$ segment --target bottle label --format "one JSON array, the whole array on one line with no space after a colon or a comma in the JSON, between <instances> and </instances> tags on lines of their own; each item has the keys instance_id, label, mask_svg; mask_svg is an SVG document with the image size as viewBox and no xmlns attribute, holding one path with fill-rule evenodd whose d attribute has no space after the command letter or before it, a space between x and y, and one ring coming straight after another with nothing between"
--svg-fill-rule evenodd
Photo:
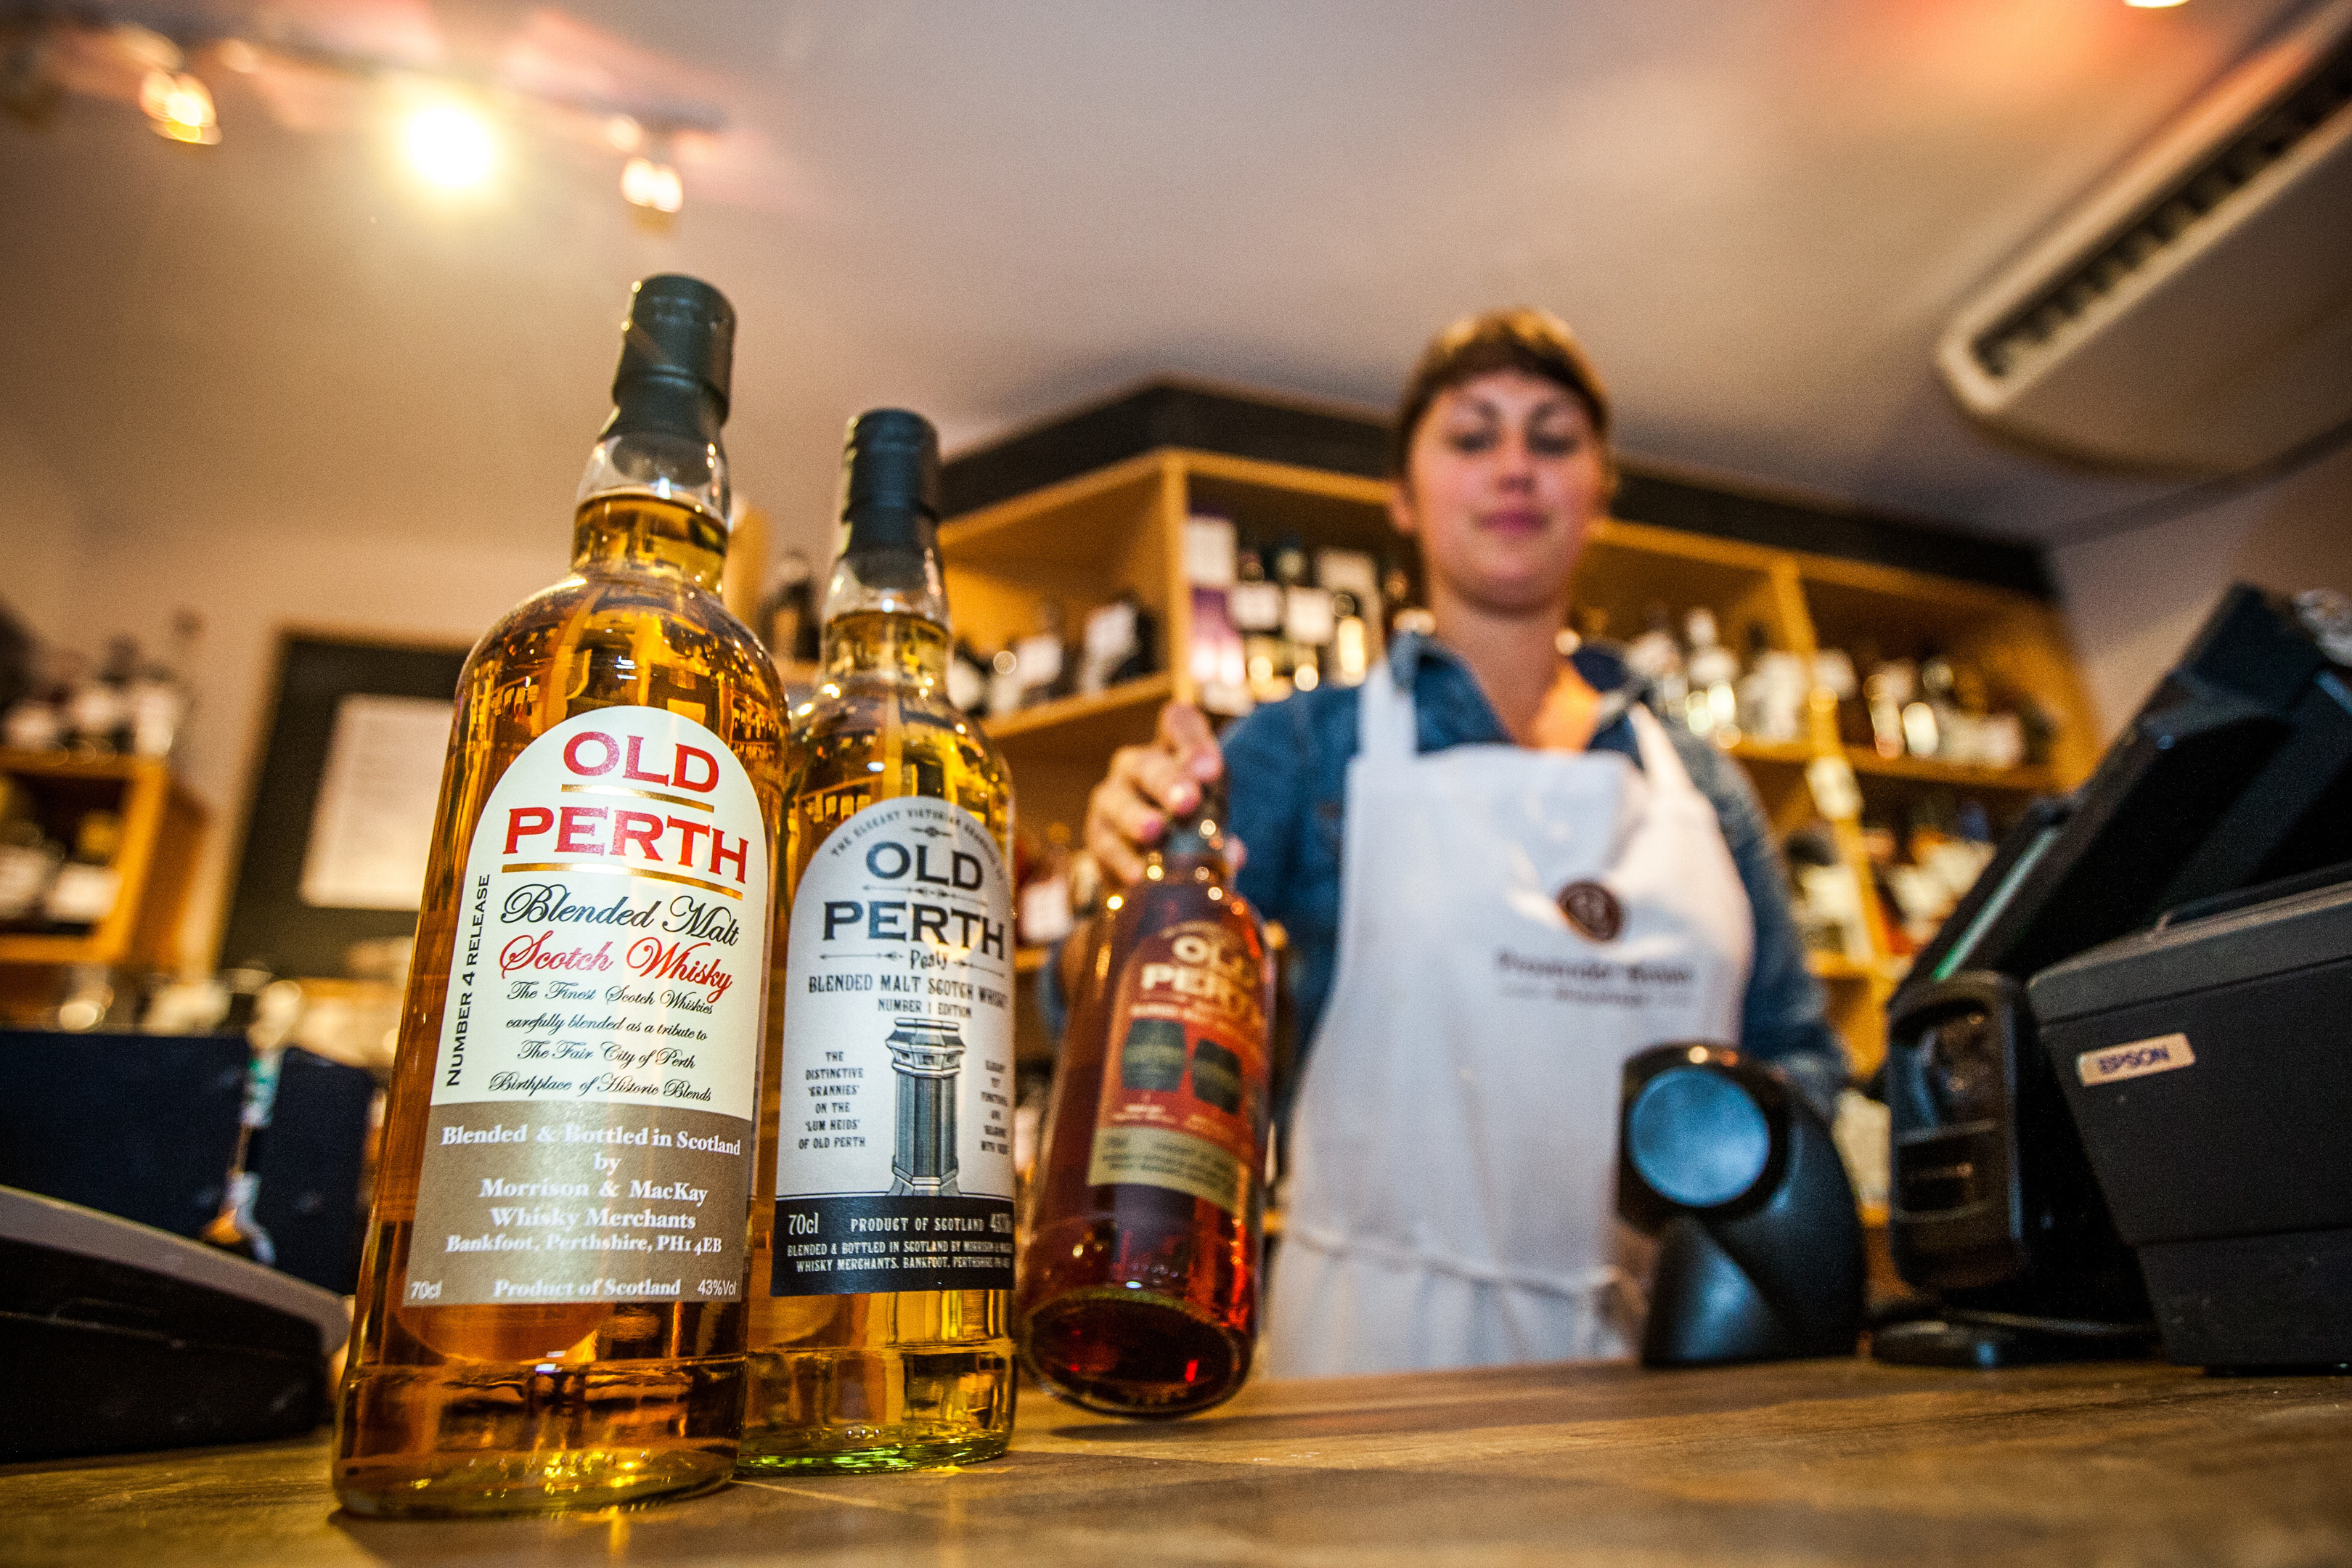
<instances>
[{"instance_id":1,"label":"bottle label","mask_svg":"<svg viewBox=\"0 0 2352 1568\"><path fill-rule=\"evenodd\" d=\"M772 1292L781 1296L1012 1288L1013 1282L1012 1124L1013 970L1010 887L1000 849L981 819L944 800L907 795L876 802L849 816L817 849L796 888L788 927Z\"/></svg>"},{"instance_id":2,"label":"bottle label","mask_svg":"<svg viewBox=\"0 0 2352 1568\"><path fill-rule=\"evenodd\" d=\"M1205 1200L1240 1217L1248 1212L1254 1182L1262 1168L1269 1068L1261 965L1234 931L1215 921L1192 921L1162 929L1141 941L1121 968L1111 1022L1117 1057L1107 1067L1087 1177L1090 1185L1136 1184L1162 1187Z\"/></svg>"},{"instance_id":3,"label":"bottle label","mask_svg":"<svg viewBox=\"0 0 2352 1568\"><path fill-rule=\"evenodd\" d=\"M746 770L712 731L680 715L644 707L611 707L571 718L535 740L499 779L478 820L467 859L403 1301L417 1305L738 1300L743 1279L768 937L772 843Z\"/></svg>"}]
</instances>

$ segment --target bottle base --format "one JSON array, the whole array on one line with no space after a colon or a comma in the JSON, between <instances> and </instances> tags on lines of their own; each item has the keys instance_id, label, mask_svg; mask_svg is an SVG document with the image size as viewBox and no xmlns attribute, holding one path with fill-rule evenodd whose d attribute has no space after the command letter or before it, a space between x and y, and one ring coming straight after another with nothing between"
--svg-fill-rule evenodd
<instances>
[{"instance_id":1,"label":"bottle base","mask_svg":"<svg viewBox=\"0 0 2352 1568\"><path fill-rule=\"evenodd\" d=\"M813 1446L804 1450L772 1449L740 1455L736 1462L735 1474L748 1479L782 1474L896 1472L943 1468L997 1458L1008 1450L1010 1432L976 1434L959 1437L894 1437L863 1447ZM830 1432L812 1435L819 1445L838 1436Z\"/></svg>"},{"instance_id":2,"label":"bottle base","mask_svg":"<svg viewBox=\"0 0 2352 1568\"><path fill-rule=\"evenodd\" d=\"M727 1483L734 1472L732 1446L704 1451L595 1450L545 1454L446 1455L339 1463L334 1485L339 1502L352 1513L375 1518L449 1518L570 1513L673 1500L713 1490Z\"/></svg>"},{"instance_id":3,"label":"bottle base","mask_svg":"<svg viewBox=\"0 0 2352 1568\"><path fill-rule=\"evenodd\" d=\"M1238 1335L1203 1319L1185 1302L1150 1292L1105 1286L1071 1291L1029 1314L1023 1325L1023 1361L1048 1392L1082 1408L1123 1417L1170 1418L1195 1414L1220 1405L1238 1391L1247 1374L1250 1345Z\"/></svg>"},{"instance_id":4,"label":"bottle base","mask_svg":"<svg viewBox=\"0 0 2352 1568\"><path fill-rule=\"evenodd\" d=\"M715 1488L732 1474L743 1387L740 1357L603 1363L558 1368L478 1363L367 1368L347 1375L339 1404L332 1482L341 1503L353 1513L373 1517L459 1517L576 1512L646 1502Z\"/></svg>"},{"instance_id":5,"label":"bottle base","mask_svg":"<svg viewBox=\"0 0 2352 1568\"><path fill-rule=\"evenodd\" d=\"M747 1477L819 1472L851 1473L925 1469L986 1461L1005 1453L1012 1435L1016 1386L1009 1339L936 1347L754 1352L747 1359L750 1386L737 1473Z\"/></svg>"}]
</instances>

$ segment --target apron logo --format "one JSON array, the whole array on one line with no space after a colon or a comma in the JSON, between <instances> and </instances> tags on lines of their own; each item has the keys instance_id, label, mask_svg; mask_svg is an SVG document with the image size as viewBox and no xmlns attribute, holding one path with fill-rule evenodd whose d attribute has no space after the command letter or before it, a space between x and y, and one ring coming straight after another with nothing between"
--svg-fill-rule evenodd
<instances>
[{"instance_id":1,"label":"apron logo","mask_svg":"<svg viewBox=\"0 0 2352 1568\"><path fill-rule=\"evenodd\" d=\"M1622 931L1624 916L1621 902L1610 889L1598 881L1587 879L1570 883L1558 896L1557 902L1572 927L1588 940L1601 942L1612 942Z\"/></svg>"}]
</instances>

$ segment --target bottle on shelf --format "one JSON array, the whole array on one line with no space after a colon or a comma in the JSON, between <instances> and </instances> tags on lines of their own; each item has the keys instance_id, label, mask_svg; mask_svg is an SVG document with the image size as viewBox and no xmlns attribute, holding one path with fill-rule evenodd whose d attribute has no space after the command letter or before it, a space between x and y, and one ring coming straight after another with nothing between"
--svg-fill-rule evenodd
<instances>
[{"instance_id":1,"label":"bottle on shelf","mask_svg":"<svg viewBox=\"0 0 2352 1568\"><path fill-rule=\"evenodd\" d=\"M943 700L951 629L934 541L940 505L936 432L917 414L878 409L849 427L842 498L843 543L824 602L824 671L813 703L796 711L785 766L783 1016L761 1116L773 1197L754 1217L751 1345L740 1462L746 1473L905 1469L971 1462L1004 1451L1016 1397L1009 1315L1013 1275L1013 917L1009 862L1013 804L1009 770L987 736Z\"/></svg>"},{"instance_id":2,"label":"bottle on shelf","mask_svg":"<svg viewBox=\"0 0 2352 1568\"><path fill-rule=\"evenodd\" d=\"M76 822L71 850L57 869L43 897L43 914L50 928L76 931L87 931L100 924L113 911L121 895L122 878L117 860L123 838L123 819L114 809L99 808L84 811Z\"/></svg>"},{"instance_id":3,"label":"bottle on shelf","mask_svg":"<svg viewBox=\"0 0 2352 1568\"><path fill-rule=\"evenodd\" d=\"M1861 837L1873 880L1878 921L1876 932L1879 949L1895 959L1906 959L1916 952L1917 946L1907 927L1890 877L1900 858L1900 837L1895 826L1882 816L1866 816L1861 824Z\"/></svg>"},{"instance_id":4,"label":"bottle on shelf","mask_svg":"<svg viewBox=\"0 0 2352 1568\"><path fill-rule=\"evenodd\" d=\"M1796 896L1792 910L1802 942L1809 951L1831 953L1865 963L1871 959L1857 877L1839 855L1830 826L1818 818L1785 839L1783 856L1790 869Z\"/></svg>"},{"instance_id":5,"label":"bottle on shelf","mask_svg":"<svg viewBox=\"0 0 2352 1568\"><path fill-rule=\"evenodd\" d=\"M1281 627L1284 607L1281 584L1268 580L1261 550L1245 544L1237 550L1234 584L1230 602L1234 625L1245 635L1272 634Z\"/></svg>"},{"instance_id":6,"label":"bottle on shelf","mask_svg":"<svg viewBox=\"0 0 2352 1568\"><path fill-rule=\"evenodd\" d=\"M1018 712L1024 705L1025 688L1024 684L1022 660L1014 646L1008 645L998 649L988 660L984 709L990 717L1004 717Z\"/></svg>"},{"instance_id":7,"label":"bottle on shelf","mask_svg":"<svg viewBox=\"0 0 2352 1568\"><path fill-rule=\"evenodd\" d=\"M1811 679L1801 656L1775 647L1769 626L1758 620L1748 626L1749 658L1747 674L1738 681L1738 728L1751 739L1772 743L1791 743L1803 738Z\"/></svg>"},{"instance_id":8,"label":"bottle on shelf","mask_svg":"<svg viewBox=\"0 0 2352 1568\"><path fill-rule=\"evenodd\" d=\"M136 646L127 638L110 639L106 658L95 669L86 666L70 685L62 710L67 747L78 754L91 756L120 755L127 747L131 723L129 685L137 664Z\"/></svg>"},{"instance_id":9,"label":"bottle on shelf","mask_svg":"<svg viewBox=\"0 0 2352 1568\"><path fill-rule=\"evenodd\" d=\"M1433 618L1426 609L1416 603L1412 577L1402 562L1392 554L1381 557L1379 582L1382 649L1397 637L1407 632L1427 633L1433 628Z\"/></svg>"},{"instance_id":10,"label":"bottle on shelf","mask_svg":"<svg viewBox=\"0 0 2352 1568\"><path fill-rule=\"evenodd\" d=\"M167 758L175 747L192 702L188 681L194 667L194 647L202 631L202 619L192 611L182 609L173 616L171 652L167 657L142 662L127 689L129 750L134 755L157 759Z\"/></svg>"},{"instance_id":11,"label":"bottle on shelf","mask_svg":"<svg viewBox=\"0 0 2352 1568\"><path fill-rule=\"evenodd\" d=\"M65 857L65 849L47 836L32 790L9 774L0 774L0 931L33 929L38 925L47 893Z\"/></svg>"},{"instance_id":12,"label":"bottle on shelf","mask_svg":"<svg viewBox=\"0 0 2352 1568\"><path fill-rule=\"evenodd\" d=\"M57 750L62 742L65 728L60 701L56 696L37 687L10 706L0 721L0 748L35 752Z\"/></svg>"},{"instance_id":13,"label":"bottle on shelf","mask_svg":"<svg viewBox=\"0 0 2352 1568\"><path fill-rule=\"evenodd\" d=\"M1344 686L1360 685L1367 677L1371 660L1378 652L1371 645L1370 627L1377 624L1377 616L1364 616L1355 595L1343 589L1331 595L1333 630L1330 652L1333 679Z\"/></svg>"},{"instance_id":14,"label":"bottle on shelf","mask_svg":"<svg viewBox=\"0 0 2352 1568\"><path fill-rule=\"evenodd\" d=\"M1075 919L1071 887L1072 834L1068 825L1057 822L1048 825L1042 848L1036 849L1028 864L1017 866L1016 900L1019 939L1024 946L1045 946L1062 941L1072 931ZM1024 840L1016 838L1016 862L1023 858L1018 853Z\"/></svg>"},{"instance_id":15,"label":"bottle on shelf","mask_svg":"<svg viewBox=\"0 0 2352 1568\"><path fill-rule=\"evenodd\" d=\"M1156 671L1157 619L1131 589L1088 612L1084 621L1076 690L1084 695L1097 695L1120 683L1147 677Z\"/></svg>"},{"instance_id":16,"label":"bottle on shelf","mask_svg":"<svg viewBox=\"0 0 2352 1568\"><path fill-rule=\"evenodd\" d=\"M1661 719L1671 723L1686 723L1687 679L1685 673L1681 647L1674 635L1667 605L1654 601L1645 609L1645 629L1628 645L1625 657L1629 669L1644 682L1649 703Z\"/></svg>"},{"instance_id":17,"label":"bottle on shelf","mask_svg":"<svg viewBox=\"0 0 2352 1568\"><path fill-rule=\"evenodd\" d=\"M805 554L796 548L786 550L778 560L774 582L762 613L763 629L771 656L779 665L813 663L817 654L817 628L814 594L814 568Z\"/></svg>"},{"instance_id":18,"label":"bottle on shelf","mask_svg":"<svg viewBox=\"0 0 2352 1568\"><path fill-rule=\"evenodd\" d=\"M509 612L477 645L461 675L435 842L425 875L334 1445L333 1480L344 1507L370 1515L589 1510L719 1483L733 1470L742 1405L745 1267L782 736L777 679L763 647L719 599L730 499L719 430L728 414L734 313L716 289L691 278L656 276L633 292L608 421L592 450L574 513L571 574ZM681 1243L646 1253L630 1238Z\"/></svg>"},{"instance_id":19,"label":"bottle on shelf","mask_svg":"<svg viewBox=\"0 0 2352 1568\"><path fill-rule=\"evenodd\" d=\"M1027 708L1069 694L1076 689L1076 661L1069 657L1066 636L1066 617L1060 603L1048 599L1039 605L1036 631L1015 641L1012 649L1015 660L1019 707Z\"/></svg>"},{"instance_id":20,"label":"bottle on shelf","mask_svg":"<svg viewBox=\"0 0 2352 1568\"><path fill-rule=\"evenodd\" d=\"M61 1032L82 1033L100 1031L127 1023L126 991L118 985L116 971L104 964L79 963L65 966L57 993L58 1000L44 1020L47 1026Z\"/></svg>"},{"instance_id":21,"label":"bottle on shelf","mask_svg":"<svg viewBox=\"0 0 2352 1568\"><path fill-rule=\"evenodd\" d=\"M1111 898L1089 931L1024 1223L1018 1320L1024 1361L1046 1388L1086 1407L1128 1415L1175 1415L1204 1409L1233 1394L1247 1374L1257 1325L1270 1072L1273 971L1264 933L1249 906L1234 891L1223 849L1222 790L1212 784L1149 856L1144 879Z\"/></svg>"},{"instance_id":22,"label":"bottle on shelf","mask_svg":"<svg viewBox=\"0 0 2352 1568\"><path fill-rule=\"evenodd\" d=\"M1360 685L1370 667L1384 652L1381 633L1385 619L1379 563L1369 552L1326 547L1314 552L1316 582L1331 595L1333 627L1324 674L1344 685Z\"/></svg>"},{"instance_id":23,"label":"bottle on shelf","mask_svg":"<svg viewBox=\"0 0 2352 1568\"><path fill-rule=\"evenodd\" d=\"M1336 596L1314 584L1296 584L1286 589L1283 642L1294 688L1300 690L1313 690L1318 685L1337 632Z\"/></svg>"},{"instance_id":24,"label":"bottle on shelf","mask_svg":"<svg viewBox=\"0 0 2352 1568\"><path fill-rule=\"evenodd\" d=\"M1289 649L1282 637L1286 603L1283 584L1268 579L1263 551L1244 545L1237 551L1236 580L1229 594L1229 609L1233 624L1241 636L1244 677L1248 696L1253 704L1278 700L1291 692Z\"/></svg>"},{"instance_id":25,"label":"bottle on shelf","mask_svg":"<svg viewBox=\"0 0 2352 1568\"><path fill-rule=\"evenodd\" d=\"M1684 663L1689 685L1685 707L1690 730L1727 747L1739 740L1736 684L1740 671L1737 657L1719 642L1716 618L1711 611L1700 606L1690 611L1685 621L1689 648Z\"/></svg>"},{"instance_id":26,"label":"bottle on shelf","mask_svg":"<svg viewBox=\"0 0 2352 1568\"><path fill-rule=\"evenodd\" d=\"M985 716L990 710L990 684L992 673L990 663L960 637L954 642L950 650L946 683L947 698L951 704L971 716Z\"/></svg>"},{"instance_id":27,"label":"bottle on shelf","mask_svg":"<svg viewBox=\"0 0 2352 1568\"><path fill-rule=\"evenodd\" d=\"M1213 513L1196 513L1187 519L1184 534L1184 574L1191 599L1189 668L1202 709L1210 713L1235 716L1247 713L1254 705L1248 688L1246 658L1239 627L1234 617L1233 600L1239 579L1239 548L1236 530L1231 519Z\"/></svg>"},{"instance_id":28,"label":"bottle on shelf","mask_svg":"<svg viewBox=\"0 0 2352 1568\"><path fill-rule=\"evenodd\" d=\"M1905 711L1916 699L1916 668L1907 659L1881 661L1874 666L1864 686L1873 748L1881 757L1893 759L1904 756L1909 748L1905 728Z\"/></svg>"},{"instance_id":29,"label":"bottle on shelf","mask_svg":"<svg viewBox=\"0 0 2352 1568\"><path fill-rule=\"evenodd\" d=\"M1840 742L1844 745L1868 747L1870 741L1868 712L1861 696L1861 686L1855 659L1843 648L1827 647L1816 652L1812 675L1815 701L1829 705L1834 714Z\"/></svg>"}]
</instances>

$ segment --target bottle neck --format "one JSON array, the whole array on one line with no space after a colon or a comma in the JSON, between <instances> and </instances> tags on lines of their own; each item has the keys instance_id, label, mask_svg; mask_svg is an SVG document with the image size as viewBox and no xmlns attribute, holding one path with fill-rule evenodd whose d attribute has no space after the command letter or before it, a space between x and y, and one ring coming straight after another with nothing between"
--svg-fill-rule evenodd
<instances>
[{"instance_id":1,"label":"bottle neck","mask_svg":"<svg viewBox=\"0 0 2352 1568\"><path fill-rule=\"evenodd\" d=\"M1146 854L1146 879L1154 881L1181 879L1187 877L1222 887L1230 881L1232 871L1225 854L1224 825L1220 817L1198 810L1173 819L1160 842Z\"/></svg>"},{"instance_id":2,"label":"bottle neck","mask_svg":"<svg viewBox=\"0 0 2352 1568\"><path fill-rule=\"evenodd\" d=\"M921 693L944 692L950 647L950 636L945 628L921 616L888 611L864 610L840 615L827 622L824 633L821 660L825 679L836 680L855 676L876 677L916 689Z\"/></svg>"},{"instance_id":3,"label":"bottle neck","mask_svg":"<svg viewBox=\"0 0 2352 1568\"><path fill-rule=\"evenodd\" d=\"M643 573L679 579L716 593L724 563L730 499L727 464L715 408L706 397L681 407L674 388L625 398L593 449L578 491L572 565L581 574Z\"/></svg>"},{"instance_id":4,"label":"bottle neck","mask_svg":"<svg viewBox=\"0 0 2352 1568\"><path fill-rule=\"evenodd\" d=\"M931 520L918 511L861 507L844 518L841 547L829 579L823 605L823 662L828 676L871 672L929 685L944 681L952 636Z\"/></svg>"}]
</instances>

